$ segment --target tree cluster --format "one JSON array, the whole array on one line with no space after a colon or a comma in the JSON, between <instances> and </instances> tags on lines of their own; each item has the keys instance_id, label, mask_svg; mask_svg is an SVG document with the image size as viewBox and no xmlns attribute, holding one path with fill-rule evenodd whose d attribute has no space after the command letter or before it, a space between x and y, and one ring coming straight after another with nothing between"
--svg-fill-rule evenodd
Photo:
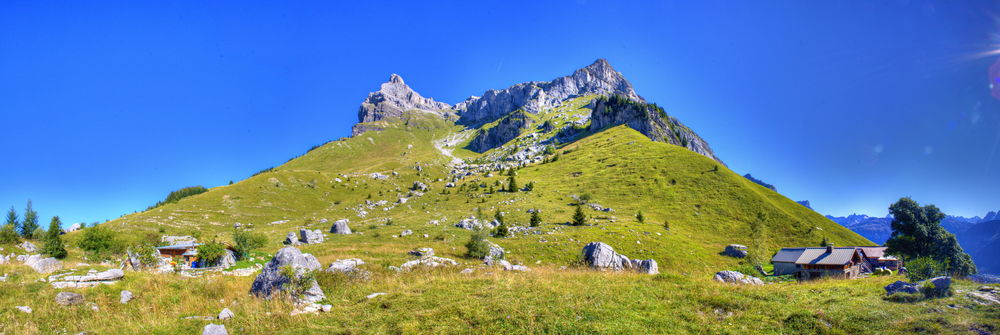
<instances>
[{"instance_id":1,"label":"tree cluster","mask_svg":"<svg viewBox=\"0 0 1000 335\"><path fill-rule=\"evenodd\" d=\"M971 258L962 248L954 235L943 228L939 223L947 216L934 205L921 206L915 201L907 197L891 205L889 209L894 219L891 224L892 234L890 238L886 243L888 253L903 257L906 262L924 258L939 262L946 272L958 276L964 276L974 274L978 271Z\"/></svg>"}]
</instances>

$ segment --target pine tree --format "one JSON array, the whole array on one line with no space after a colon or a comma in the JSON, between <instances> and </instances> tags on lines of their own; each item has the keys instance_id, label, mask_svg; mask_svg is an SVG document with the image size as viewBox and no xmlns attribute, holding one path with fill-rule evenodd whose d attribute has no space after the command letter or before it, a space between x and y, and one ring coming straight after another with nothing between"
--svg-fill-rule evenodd
<instances>
[{"instance_id":1,"label":"pine tree","mask_svg":"<svg viewBox=\"0 0 1000 335\"><path fill-rule=\"evenodd\" d=\"M33 210L32 203L30 200L28 200L24 216L24 218L19 227L19 232L21 236L27 239L30 239L34 237L33 234L39 227L38 222L37 212Z\"/></svg>"},{"instance_id":2,"label":"pine tree","mask_svg":"<svg viewBox=\"0 0 1000 335\"><path fill-rule=\"evenodd\" d=\"M17 213L14 207L12 205L11 207L7 214L6 219L6 224L11 225L16 229L19 225L19 222Z\"/></svg>"},{"instance_id":3,"label":"pine tree","mask_svg":"<svg viewBox=\"0 0 1000 335\"><path fill-rule=\"evenodd\" d=\"M67 257L67 252L64 247L60 237L61 229L61 222L58 216L52 217L52 219L49 227L45 234L44 240L44 244L42 248L43 253L53 257L61 259Z\"/></svg>"},{"instance_id":4,"label":"pine tree","mask_svg":"<svg viewBox=\"0 0 1000 335\"><path fill-rule=\"evenodd\" d=\"M575 212L573 216L573 222L572 222L574 226L582 226L586 224L586 217L584 213L583 214L582 205L577 203Z\"/></svg>"},{"instance_id":5,"label":"pine tree","mask_svg":"<svg viewBox=\"0 0 1000 335\"><path fill-rule=\"evenodd\" d=\"M821 247L825 247L830 245L830 243L827 237L824 236L820 245Z\"/></svg>"},{"instance_id":6,"label":"pine tree","mask_svg":"<svg viewBox=\"0 0 1000 335\"><path fill-rule=\"evenodd\" d=\"M664 228L668 231L670 230L669 221L665 220L663 224Z\"/></svg>"},{"instance_id":7,"label":"pine tree","mask_svg":"<svg viewBox=\"0 0 1000 335\"><path fill-rule=\"evenodd\" d=\"M542 220L540 216L539 212L536 208L531 214L530 221L530 226L533 227L538 227L540 224Z\"/></svg>"},{"instance_id":8,"label":"pine tree","mask_svg":"<svg viewBox=\"0 0 1000 335\"><path fill-rule=\"evenodd\" d=\"M529 182L525 187L526 190L529 191L533 191L534 187L534 182L532 181L533 182Z\"/></svg>"},{"instance_id":9,"label":"pine tree","mask_svg":"<svg viewBox=\"0 0 1000 335\"><path fill-rule=\"evenodd\" d=\"M508 191L511 192L518 192L518 186L514 176L512 174L508 179Z\"/></svg>"},{"instance_id":10,"label":"pine tree","mask_svg":"<svg viewBox=\"0 0 1000 335\"><path fill-rule=\"evenodd\" d=\"M639 211L638 211L636 215L636 219L637 219L639 223L644 223L644 216L641 210Z\"/></svg>"},{"instance_id":11,"label":"pine tree","mask_svg":"<svg viewBox=\"0 0 1000 335\"><path fill-rule=\"evenodd\" d=\"M494 217L498 224L494 232L494 236L500 238L509 236L509 230L504 221L504 218L501 212L498 209L495 213Z\"/></svg>"}]
</instances>

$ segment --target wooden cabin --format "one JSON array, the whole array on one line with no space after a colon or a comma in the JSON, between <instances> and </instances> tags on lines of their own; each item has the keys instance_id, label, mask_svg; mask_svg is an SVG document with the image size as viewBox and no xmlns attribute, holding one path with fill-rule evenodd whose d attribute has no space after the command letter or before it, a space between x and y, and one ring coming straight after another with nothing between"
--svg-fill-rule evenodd
<instances>
[{"instance_id":1,"label":"wooden cabin","mask_svg":"<svg viewBox=\"0 0 1000 335\"><path fill-rule=\"evenodd\" d=\"M867 259L872 268L885 268L890 270L897 271L902 267L902 261L896 257L886 254L887 247L856 247L862 249L867 257Z\"/></svg>"},{"instance_id":2,"label":"wooden cabin","mask_svg":"<svg viewBox=\"0 0 1000 335\"><path fill-rule=\"evenodd\" d=\"M863 273L871 272L871 267L863 249L855 247L830 247L802 248L783 248L770 260L774 266L774 275L785 275L792 274L803 280L826 277L850 279L857 278Z\"/></svg>"},{"instance_id":3,"label":"wooden cabin","mask_svg":"<svg viewBox=\"0 0 1000 335\"><path fill-rule=\"evenodd\" d=\"M194 243L189 243L187 244L181 244L157 247L160 257L163 257L172 260L176 258L180 258L181 262L188 267L197 267L196 263L198 260L197 253L197 249L200 244Z\"/></svg>"}]
</instances>

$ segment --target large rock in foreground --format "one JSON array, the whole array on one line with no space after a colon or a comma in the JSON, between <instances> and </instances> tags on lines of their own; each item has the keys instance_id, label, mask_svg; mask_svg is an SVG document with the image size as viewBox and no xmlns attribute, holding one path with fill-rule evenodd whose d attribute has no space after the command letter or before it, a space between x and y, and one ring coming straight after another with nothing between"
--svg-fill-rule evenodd
<instances>
[{"instance_id":1,"label":"large rock in foreground","mask_svg":"<svg viewBox=\"0 0 1000 335\"><path fill-rule=\"evenodd\" d=\"M322 266L317 259L310 254L304 254L298 249L294 247L285 247L278 251L273 258L263 269L260 275L254 280L250 293L261 298L270 299L277 294L290 294L297 303L315 303L326 298L325 294L314 279L302 285L300 292L291 292L295 281L301 280L306 273L319 270ZM295 278L286 277L282 272L283 267L291 267Z\"/></svg>"},{"instance_id":2,"label":"large rock in foreground","mask_svg":"<svg viewBox=\"0 0 1000 335\"><path fill-rule=\"evenodd\" d=\"M919 285L902 281L897 281L884 287L887 295L891 295L897 293L906 293L913 294L919 292Z\"/></svg>"},{"instance_id":3,"label":"large rock in foreground","mask_svg":"<svg viewBox=\"0 0 1000 335\"><path fill-rule=\"evenodd\" d=\"M604 243L598 242L588 243L582 250L584 261L592 268L603 270L610 270L615 271L630 270L646 274L658 274L658 266L655 260L650 259L646 260L630 260L629 258L614 251L612 247Z\"/></svg>"},{"instance_id":4,"label":"large rock in foreground","mask_svg":"<svg viewBox=\"0 0 1000 335\"><path fill-rule=\"evenodd\" d=\"M348 219L342 219L336 221L331 227L330 232L334 234L352 234L352 232L348 225L349 221Z\"/></svg>"}]
</instances>

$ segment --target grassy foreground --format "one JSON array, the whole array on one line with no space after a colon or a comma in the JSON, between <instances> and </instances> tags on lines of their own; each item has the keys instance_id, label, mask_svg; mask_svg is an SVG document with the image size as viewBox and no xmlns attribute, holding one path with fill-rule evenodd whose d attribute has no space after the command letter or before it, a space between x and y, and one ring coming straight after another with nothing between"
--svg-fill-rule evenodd
<instances>
[{"instance_id":1,"label":"grassy foreground","mask_svg":"<svg viewBox=\"0 0 1000 335\"><path fill-rule=\"evenodd\" d=\"M228 306L237 316L225 323L231 334L398 333L646 333L777 334L968 333L970 329L997 329L1000 325L1000 306L985 307L968 300L961 291L973 290L979 285L962 281L956 283L958 293L953 297L916 303L885 302L883 286L899 278L884 277L847 281L817 281L805 283L780 283L757 287L724 285L699 277L665 274L653 276L621 273L604 273L576 268L535 267L531 273L516 273L478 267L473 274L458 274L463 267L397 274L369 266L375 273L368 282L327 274L318 278L334 308L330 313L290 316L291 306L281 302L256 299L247 294L253 277L230 277L219 275L195 278L128 272L126 280L114 285L76 290L98 306L99 312L86 305L63 307L53 302L57 290L35 280L39 277L26 267L1 265L0 272L15 274L8 282L0 283L0 331L9 334L72 334L87 331L97 334L195 334L210 321L181 319L187 316L211 316ZM135 293L136 299L125 305L118 303L119 291L128 289ZM35 311L28 315L12 308L16 305L30 305ZM368 300L365 296L379 291L387 294Z\"/></svg>"}]
</instances>

